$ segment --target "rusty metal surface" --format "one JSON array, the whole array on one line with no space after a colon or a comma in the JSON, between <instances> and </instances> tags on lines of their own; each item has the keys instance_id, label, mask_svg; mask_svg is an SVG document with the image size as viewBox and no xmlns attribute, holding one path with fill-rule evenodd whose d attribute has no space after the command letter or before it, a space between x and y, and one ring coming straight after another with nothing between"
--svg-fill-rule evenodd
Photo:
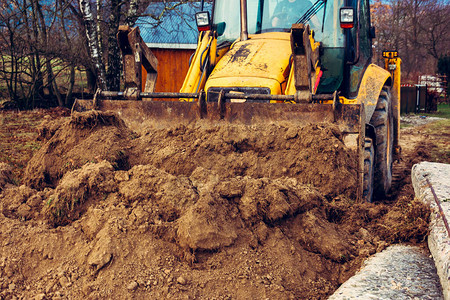
<instances>
[{"instance_id":1,"label":"rusty metal surface","mask_svg":"<svg viewBox=\"0 0 450 300\"><path fill-rule=\"evenodd\" d=\"M127 124L131 124L139 126L147 121L152 121L161 122L165 124L190 123L200 118L200 111L198 102L150 101L140 101L124 100L120 101L116 100L100 100L97 109L103 111L112 111L117 113ZM93 109L93 105L92 100L81 100L77 99L73 107L72 111L84 111Z\"/></svg>"},{"instance_id":2,"label":"rusty metal surface","mask_svg":"<svg viewBox=\"0 0 450 300\"><path fill-rule=\"evenodd\" d=\"M214 121L222 120L233 123L253 124L266 123L278 121L287 121L298 124L330 123L337 123L342 131L349 133L359 133L361 129L361 118L360 105L342 105L335 111L331 104L299 104L277 103L236 103L222 102L220 106L218 103L205 103L204 98L199 102L138 101L124 100L99 100L97 110L117 112L127 123L141 123L147 120L154 120L169 124L184 123L189 123L202 118ZM77 99L72 110L79 111L86 111L94 108L92 100L81 100Z\"/></svg>"},{"instance_id":3,"label":"rusty metal surface","mask_svg":"<svg viewBox=\"0 0 450 300\"><path fill-rule=\"evenodd\" d=\"M264 94L247 94L229 93L225 93L225 98L230 99L264 100L295 101L295 95L286 95ZM147 98L159 98L163 99L168 98L179 98L196 99L199 97L199 93L188 93L166 92L140 92L138 99ZM100 91L100 95L105 98L114 98L118 97L117 101L126 100L133 100L126 98L126 93L124 92L104 91ZM325 101L333 99L333 94L320 94L318 95L312 95L312 101Z\"/></svg>"}]
</instances>

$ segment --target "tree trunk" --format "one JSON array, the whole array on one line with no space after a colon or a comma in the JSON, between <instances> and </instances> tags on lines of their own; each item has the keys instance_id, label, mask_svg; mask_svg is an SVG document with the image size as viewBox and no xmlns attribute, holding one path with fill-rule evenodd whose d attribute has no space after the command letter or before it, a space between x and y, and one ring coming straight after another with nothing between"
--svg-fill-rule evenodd
<instances>
[{"instance_id":1,"label":"tree trunk","mask_svg":"<svg viewBox=\"0 0 450 300\"><path fill-rule=\"evenodd\" d=\"M87 88L89 93L93 94L95 92L96 82L96 77L92 69L87 68L85 72L86 72L87 84Z\"/></svg>"},{"instance_id":2,"label":"tree trunk","mask_svg":"<svg viewBox=\"0 0 450 300\"><path fill-rule=\"evenodd\" d=\"M89 0L79 0L80 7L83 17L85 25L86 31L86 35L88 43L91 61L96 73L96 79L97 87L103 90L107 89L106 88L106 73L104 64L102 58L100 54L97 32L91 7Z\"/></svg>"},{"instance_id":3,"label":"tree trunk","mask_svg":"<svg viewBox=\"0 0 450 300\"><path fill-rule=\"evenodd\" d=\"M36 69L35 79L36 91L36 95L41 101L44 97L44 82L41 61L41 59L37 45L40 38L39 31L39 27L37 17L36 15L35 4L33 0L31 2L33 9L31 10L33 39L31 41L33 53L33 58L32 58L36 65L35 69ZM35 100L33 100L33 107L36 105Z\"/></svg>"},{"instance_id":4,"label":"tree trunk","mask_svg":"<svg viewBox=\"0 0 450 300\"><path fill-rule=\"evenodd\" d=\"M72 59L69 66L70 70L69 79L69 84L64 102L64 105L67 107L72 104L72 97L75 80L76 73L75 72L75 66L76 66L73 60ZM71 40L68 35L66 28L65 20L64 16L64 12L61 8L61 22L64 39L65 43L69 46L68 49L68 54L72 57L74 56L74 52L72 49L72 44ZM62 3L61 3L60 7L63 7Z\"/></svg>"},{"instance_id":5,"label":"tree trunk","mask_svg":"<svg viewBox=\"0 0 450 300\"><path fill-rule=\"evenodd\" d=\"M72 97L73 89L75 82L75 67L72 63L70 66L69 84L65 100L65 103L64 103L66 107L70 107L68 106L71 105L72 101Z\"/></svg>"},{"instance_id":6,"label":"tree trunk","mask_svg":"<svg viewBox=\"0 0 450 300\"><path fill-rule=\"evenodd\" d=\"M97 12L96 19L96 23L97 33L98 43L99 55L103 60L103 51L104 47L103 38L103 33L102 24L104 23L103 16L103 7L102 0L97 0L96 3Z\"/></svg>"},{"instance_id":7,"label":"tree trunk","mask_svg":"<svg viewBox=\"0 0 450 300\"><path fill-rule=\"evenodd\" d=\"M109 23L108 34L108 67L107 74L108 88L113 91L120 91L120 77L122 68L122 64L121 60L120 53L118 46L117 35L119 24L120 19L121 5L119 0L111 0L111 11Z\"/></svg>"},{"instance_id":8,"label":"tree trunk","mask_svg":"<svg viewBox=\"0 0 450 300\"><path fill-rule=\"evenodd\" d=\"M126 23L128 26L133 27L138 17L137 14L139 6L138 5L138 0L130 0L129 2L129 6L127 14Z\"/></svg>"}]
</instances>

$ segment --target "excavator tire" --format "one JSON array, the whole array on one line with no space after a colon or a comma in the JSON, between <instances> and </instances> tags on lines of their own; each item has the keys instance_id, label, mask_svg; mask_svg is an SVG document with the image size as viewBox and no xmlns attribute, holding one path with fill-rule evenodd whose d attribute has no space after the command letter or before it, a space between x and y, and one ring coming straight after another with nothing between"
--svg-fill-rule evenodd
<instances>
[{"instance_id":1,"label":"excavator tire","mask_svg":"<svg viewBox=\"0 0 450 300\"><path fill-rule=\"evenodd\" d=\"M374 194L378 197L384 197L389 191L391 187L392 179L393 149L393 117L391 109L390 93L388 87L383 87L379 97L375 111L370 122L374 127L376 136L375 154L374 187Z\"/></svg>"},{"instance_id":2,"label":"excavator tire","mask_svg":"<svg viewBox=\"0 0 450 300\"><path fill-rule=\"evenodd\" d=\"M373 140L370 138L365 138L364 159L364 170L363 193L363 197L366 202L372 202L373 198L373 187L374 171L374 167L375 149L373 144Z\"/></svg>"}]
</instances>

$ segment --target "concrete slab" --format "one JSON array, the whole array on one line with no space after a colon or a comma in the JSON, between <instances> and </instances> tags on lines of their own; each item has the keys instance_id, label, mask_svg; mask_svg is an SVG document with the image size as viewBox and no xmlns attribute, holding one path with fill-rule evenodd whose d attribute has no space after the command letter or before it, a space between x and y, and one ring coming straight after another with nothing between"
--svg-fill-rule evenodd
<instances>
[{"instance_id":1,"label":"concrete slab","mask_svg":"<svg viewBox=\"0 0 450 300\"><path fill-rule=\"evenodd\" d=\"M428 238L428 245L434 260L443 290L444 300L450 300L450 233L444 221L447 220L447 225L450 221L450 164L446 164L422 162L413 166L411 174L413 187L415 191L416 197L428 204L432 209L430 229L430 234ZM434 196L432 190L434 190L436 195L437 201Z\"/></svg>"},{"instance_id":2,"label":"concrete slab","mask_svg":"<svg viewBox=\"0 0 450 300\"><path fill-rule=\"evenodd\" d=\"M333 295L329 297L330 300L357 299L443 299L442 291L437 276L433 261L425 251L418 247L399 245L393 245L368 259L360 271L343 284Z\"/></svg>"}]
</instances>

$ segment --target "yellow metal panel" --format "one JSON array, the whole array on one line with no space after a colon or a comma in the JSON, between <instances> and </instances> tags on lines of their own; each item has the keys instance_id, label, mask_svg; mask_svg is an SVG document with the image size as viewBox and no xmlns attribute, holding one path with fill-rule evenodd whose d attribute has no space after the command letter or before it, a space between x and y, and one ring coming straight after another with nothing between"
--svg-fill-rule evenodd
<instances>
[{"instance_id":1,"label":"yellow metal panel","mask_svg":"<svg viewBox=\"0 0 450 300\"><path fill-rule=\"evenodd\" d=\"M294 95L296 91L295 84L294 73L294 69L292 66L290 72L286 87L285 92L286 95Z\"/></svg>"},{"instance_id":2,"label":"yellow metal panel","mask_svg":"<svg viewBox=\"0 0 450 300\"><path fill-rule=\"evenodd\" d=\"M397 56L398 54L395 50L394 52L382 53L385 58L385 69L391 71L392 83L391 95L392 103L392 107L394 115L394 124L395 128L394 133L394 142L397 146L400 136L400 109L401 103L400 105L401 94L400 96L401 88L401 66L402 60Z\"/></svg>"},{"instance_id":3,"label":"yellow metal panel","mask_svg":"<svg viewBox=\"0 0 450 300\"><path fill-rule=\"evenodd\" d=\"M195 53L190 66L184 82L182 87L180 90L181 93L193 93L197 92L202 89L206 75L202 79L202 74L200 66L201 61L205 60L207 55L207 51L203 51L208 47L210 47L213 38L209 31L205 32L199 36L198 46Z\"/></svg>"},{"instance_id":4,"label":"yellow metal panel","mask_svg":"<svg viewBox=\"0 0 450 300\"><path fill-rule=\"evenodd\" d=\"M281 94L281 88L280 83L276 80L269 78L250 76L252 77L246 77L241 76L237 77L230 77L212 78L208 79L205 89L207 91L209 87L265 87L270 88L272 94Z\"/></svg>"},{"instance_id":5,"label":"yellow metal panel","mask_svg":"<svg viewBox=\"0 0 450 300\"><path fill-rule=\"evenodd\" d=\"M340 96L339 99L342 104L359 104L363 103L365 107L365 112L366 116L365 119L366 123L369 123L376 106L379 96L384 85L391 75L388 71L376 65L372 64L367 68L360 85L357 97L351 99ZM332 101L325 101L324 103L328 104L332 104Z\"/></svg>"},{"instance_id":6,"label":"yellow metal panel","mask_svg":"<svg viewBox=\"0 0 450 300\"><path fill-rule=\"evenodd\" d=\"M270 92L280 94L281 92L281 84L286 81L285 72L289 65L289 61L291 53L290 38L289 33L266 33L255 36L250 36L250 40L236 42L231 48L217 64L210 76L206 84L205 89L214 86L230 86L230 84L239 84L235 86L263 86L269 82L276 81L279 86ZM270 86L275 85L271 82Z\"/></svg>"},{"instance_id":7,"label":"yellow metal panel","mask_svg":"<svg viewBox=\"0 0 450 300\"><path fill-rule=\"evenodd\" d=\"M376 106L380 93L387 80L390 78L390 73L384 69L374 64L370 64L366 70L360 84L359 90L356 99L356 103L361 104L362 102L365 106L366 118L366 123L369 123Z\"/></svg>"}]
</instances>

